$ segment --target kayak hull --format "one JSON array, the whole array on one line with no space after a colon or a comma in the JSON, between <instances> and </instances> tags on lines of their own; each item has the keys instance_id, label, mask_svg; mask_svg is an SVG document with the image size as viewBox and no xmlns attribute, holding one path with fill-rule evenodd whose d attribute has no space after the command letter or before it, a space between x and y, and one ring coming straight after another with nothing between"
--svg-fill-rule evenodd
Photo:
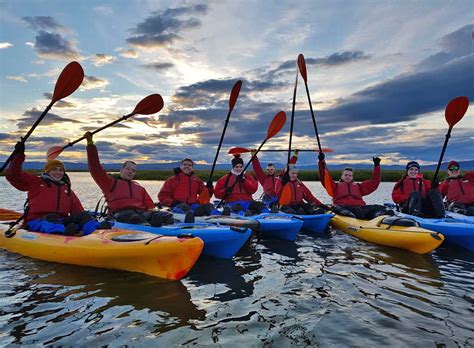
<instances>
[{"instance_id":1,"label":"kayak hull","mask_svg":"<svg viewBox=\"0 0 474 348\"><path fill-rule=\"evenodd\" d=\"M448 244L453 244L471 251L474 251L474 224L466 222L466 220L460 220L453 218L455 216L448 213L452 217L437 219L423 218L407 214L400 213L397 215L408 217L418 222L423 228L442 233L445 237L445 242ZM455 215L461 215L460 213Z\"/></svg>"},{"instance_id":2,"label":"kayak hull","mask_svg":"<svg viewBox=\"0 0 474 348\"><path fill-rule=\"evenodd\" d=\"M388 216L381 216L371 220L362 220L339 215L335 215L331 220L331 226L336 229L366 241L377 244L404 249L417 253L422 254L428 253L436 249L445 239L442 234L434 232L415 226L396 226L383 223L383 220Z\"/></svg>"},{"instance_id":3,"label":"kayak hull","mask_svg":"<svg viewBox=\"0 0 474 348\"><path fill-rule=\"evenodd\" d=\"M154 227L143 225L138 225L116 222L113 226L127 230L141 231L169 236L177 236L187 234L197 237L203 240L204 244L202 255L218 258L230 259L237 254L237 253L248 240L252 234L251 230L246 228L223 226L219 226L207 223L178 223L173 225L160 227Z\"/></svg>"},{"instance_id":4,"label":"kayak hull","mask_svg":"<svg viewBox=\"0 0 474 348\"><path fill-rule=\"evenodd\" d=\"M327 232L330 221L334 214L326 214L304 215L295 215L283 213L278 213L278 215L285 216L293 216L303 221L303 226L302 224L301 230L313 233L318 233L318 234Z\"/></svg>"},{"instance_id":5,"label":"kayak hull","mask_svg":"<svg viewBox=\"0 0 474 348\"><path fill-rule=\"evenodd\" d=\"M182 238L158 236L150 233L136 232L117 229L103 230L98 230L88 236L78 237L38 233L20 229L10 238L5 237L6 227L0 227L0 247L6 250L37 259L68 264L129 271L144 273L150 275L173 280L178 280L184 277L196 262L203 248L203 242L198 238Z\"/></svg>"},{"instance_id":6,"label":"kayak hull","mask_svg":"<svg viewBox=\"0 0 474 348\"><path fill-rule=\"evenodd\" d=\"M262 236L267 237L280 239L285 240L292 241L296 240L297 236L303 225L303 221L290 215L281 214L275 213L264 213L259 215L251 216L246 216L240 217L243 219L254 220L259 223L259 232Z\"/></svg>"}]
</instances>

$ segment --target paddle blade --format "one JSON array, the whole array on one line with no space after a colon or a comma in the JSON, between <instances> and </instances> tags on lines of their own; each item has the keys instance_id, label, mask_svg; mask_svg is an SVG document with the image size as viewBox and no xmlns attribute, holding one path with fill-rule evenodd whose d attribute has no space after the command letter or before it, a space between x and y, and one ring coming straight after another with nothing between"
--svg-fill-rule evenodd
<instances>
[{"instance_id":1,"label":"paddle blade","mask_svg":"<svg viewBox=\"0 0 474 348\"><path fill-rule=\"evenodd\" d=\"M307 72L306 68L305 59L303 55L304 54L299 54L298 59L298 66L300 73L302 76L305 82L307 82Z\"/></svg>"},{"instance_id":2,"label":"paddle blade","mask_svg":"<svg viewBox=\"0 0 474 348\"><path fill-rule=\"evenodd\" d=\"M56 158L62 153L63 149L63 147L59 146L54 146L50 148L49 148L46 155L46 159L48 160L52 160Z\"/></svg>"},{"instance_id":3,"label":"paddle blade","mask_svg":"<svg viewBox=\"0 0 474 348\"><path fill-rule=\"evenodd\" d=\"M329 196L333 197L334 195L332 184L329 172L327 168L325 166L324 171L324 186Z\"/></svg>"},{"instance_id":4,"label":"paddle blade","mask_svg":"<svg viewBox=\"0 0 474 348\"><path fill-rule=\"evenodd\" d=\"M231 155L246 153L251 152L251 149L240 147L233 147L235 148L231 148L228 152L228 154L233 154Z\"/></svg>"},{"instance_id":5,"label":"paddle blade","mask_svg":"<svg viewBox=\"0 0 474 348\"><path fill-rule=\"evenodd\" d=\"M164 106L164 102L160 94L153 94L146 97L139 102L136 106L131 115L139 114L143 115L147 115L156 113L160 111L163 107Z\"/></svg>"},{"instance_id":6,"label":"paddle blade","mask_svg":"<svg viewBox=\"0 0 474 348\"><path fill-rule=\"evenodd\" d=\"M321 149L323 153L331 153L335 152L333 149L329 148L323 148Z\"/></svg>"},{"instance_id":7,"label":"paddle blade","mask_svg":"<svg viewBox=\"0 0 474 348\"><path fill-rule=\"evenodd\" d=\"M287 205L291 203L292 198L292 194L291 187L288 185L286 183L282 190L279 201L280 206Z\"/></svg>"},{"instance_id":8,"label":"paddle blade","mask_svg":"<svg viewBox=\"0 0 474 348\"><path fill-rule=\"evenodd\" d=\"M267 132L266 141L274 136L281 130L284 125L286 121L286 116L285 112L281 111L274 116L274 117L268 128Z\"/></svg>"},{"instance_id":9,"label":"paddle blade","mask_svg":"<svg viewBox=\"0 0 474 348\"><path fill-rule=\"evenodd\" d=\"M232 89L229 101L229 111L232 111L235 105L237 99L239 95L242 84L242 80L238 80L234 85Z\"/></svg>"},{"instance_id":10,"label":"paddle blade","mask_svg":"<svg viewBox=\"0 0 474 348\"><path fill-rule=\"evenodd\" d=\"M209 192L207 188L205 188L199 195L198 199L198 203L201 204L206 204L210 203L210 197L211 199Z\"/></svg>"},{"instance_id":11,"label":"paddle blade","mask_svg":"<svg viewBox=\"0 0 474 348\"><path fill-rule=\"evenodd\" d=\"M450 128L451 128L462 119L468 108L469 104L469 100L466 96L462 96L453 99L449 102L445 110L445 118Z\"/></svg>"},{"instance_id":12,"label":"paddle blade","mask_svg":"<svg viewBox=\"0 0 474 348\"><path fill-rule=\"evenodd\" d=\"M74 92L81 84L84 78L84 71L81 65L77 62L73 61L66 66L61 73L56 83L52 99L53 103L68 96Z\"/></svg>"},{"instance_id":13,"label":"paddle blade","mask_svg":"<svg viewBox=\"0 0 474 348\"><path fill-rule=\"evenodd\" d=\"M6 209L0 208L0 221L11 221L19 219L23 214L18 212Z\"/></svg>"}]
</instances>

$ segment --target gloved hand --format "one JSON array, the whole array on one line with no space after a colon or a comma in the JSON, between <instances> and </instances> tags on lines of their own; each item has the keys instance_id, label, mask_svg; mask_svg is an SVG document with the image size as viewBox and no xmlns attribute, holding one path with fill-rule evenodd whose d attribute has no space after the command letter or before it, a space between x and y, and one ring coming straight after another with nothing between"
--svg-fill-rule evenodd
<instances>
[{"instance_id":1,"label":"gloved hand","mask_svg":"<svg viewBox=\"0 0 474 348\"><path fill-rule=\"evenodd\" d=\"M319 207L326 211L330 211L331 209L332 208L324 204L320 204L322 205L319 205Z\"/></svg>"},{"instance_id":2,"label":"gloved hand","mask_svg":"<svg viewBox=\"0 0 474 348\"><path fill-rule=\"evenodd\" d=\"M325 159L325 154L323 152L319 152L318 159L320 161L324 161Z\"/></svg>"},{"instance_id":3,"label":"gloved hand","mask_svg":"<svg viewBox=\"0 0 474 348\"><path fill-rule=\"evenodd\" d=\"M256 149L251 149L251 153L250 151L252 157L255 156L256 152L257 153Z\"/></svg>"},{"instance_id":4,"label":"gloved hand","mask_svg":"<svg viewBox=\"0 0 474 348\"><path fill-rule=\"evenodd\" d=\"M171 207L176 207L174 206L184 203L182 202L177 200L173 200L171 204Z\"/></svg>"},{"instance_id":5,"label":"gloved hand","mask_svg":"<svg viewBox=\"0 0 474 348\"><path fill-rule=\"evenodd\" d=\"M25 150L25 143L22 141L20 141L16 143L14 153L17 154L24 154Z\"/></svg>"},{"instance_id":6,"label":"gloved hand","mask_svg":"<svg viewBox=\"0 0 474 348\"><path fill-rule=\"evenodd\" d=\"M281 178L281 180L282 186L283 186L290 181L290 179L288 171L288 169Z\"/></svg>"},{"instance_id":7,"label":"gloved hand","mask_svg":"<svg viewBox=\"0 0 474 348\"><path fill-rule=\"evenodd\" d=\"M225 192L226 194L230 194L232 191L232 187L229 186L225 188Z\"/></svg>"},{"instance_id":8,"label":"gloved hand","mask_svg":"<svg viewBox=\"0 0 474 348\"><path fill-rule=\"evenodd\" d=\"M296 149L293 151L293 155L296 157L298 157L299 151L300 150Z\"/></svg>"},{"instance_id":9,"label":"gloved hand","mask_svg":"<svg viewBox=\"0 0 474 348\"><path fill-rule=\"evenodd\" d=\"M431 184L431 189L437 189L439 186L439 181L433 181Z\"/></svg>"},{"instance_id":10,"label":"gloved hand","mask_svg":"<svg viewBox=\"0 0 474 348\"><path fill-rule=\"evenodd\" d=\"M206 184L206 188L210 189L208 190L212 190L214 189L212 181L208 181Z\"/></svg>"},{"instance_id":11,"label":"gloved hand","mask_svg":"<svg viewBox=\"0 0 474 348\"><path fill-rule=\"evenodd\" d=\"M237 180L238 180L242 182L246 181L245 180L245 177L243 172L237 176Z\"/></svg>"},{"instance_id":12,"label":"gloved hand","mask_svg":"<svg viewBox=\"0 0 474 348\"><path fill-rule=\"evenodd\" d=\"M87 141L87 145L92 145L94 144L93 140L93 136L91 132L87 131L84 135L84 136Z\"/></svg>"},{"instance_id":13,"label":"gloved hand","mask_svg":"<svg viewBox=\"0 0 474 348\"><path fill-rule=\"evenodd\" d=\"M375 167L380 166L381 159L378 157L372 157L373 162Z\"/></svg>"}]
</instances>

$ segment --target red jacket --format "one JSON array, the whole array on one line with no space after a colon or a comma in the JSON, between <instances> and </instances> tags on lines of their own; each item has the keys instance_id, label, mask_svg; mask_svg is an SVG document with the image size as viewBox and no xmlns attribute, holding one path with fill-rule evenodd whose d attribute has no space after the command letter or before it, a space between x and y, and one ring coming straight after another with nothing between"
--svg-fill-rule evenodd
<instances>
[{"instance_id":1,"label":"red jacket","mask_svg":"<svg viewBox=\"0 0 474 348\"><path fill-rule=\"evenodd\" d=\"M448 202L456 202L470 205L474 203L474 171L466 172L464 176L460 176L455 178L448 178L440 184L440 190L442 194L446 198Z\"/></svg>"},{"instance_id":2,"label":"red jacket","mask_svg":"<svg viewBox=\"0 0 474 348\"><path fill-rule=\"evenodd\" d=\"M228 173L217 181L214 192L215 196L220 199L225 199L226 202L245 201L249 201L253 200L252 194L256 192L258 188L258 183L251 175L246 173L244 182L239 181L235 184L231 193L226 196L225 190L227 186L231 188L237 177L237 176L231 173Z\"/></svg>"},{"instance_id":3,"label":"red jacket","mask_svg":"<svg viewBox=\"0 0 474 348\"><path fill-rule=\"evenodd\" d=\"M305 202L304 201L308 202L312 202L318 205L318 206L322 204L300 180L293 181L289 181L286 185L290 187L292 195L292 199L288 205L296 204L300 204ZM283 186L279 179L277 185L276 183L278 197L280 197L282 192Z\"/></svg>"},{"instance_id":4,"label":"red jacket","mask_svg":"<svg viewBox=\"0 0 474 348\"><path fill-rule=\"evenodd\" d=\"M353 182L347 183L342 181L336 182L330 176L329 179L332 187L333 195L333 205L360 206L365 206L366 204L362 197L370 194L378 188L381 180L381 170L380 166L375 166L372 173L371 179L358 183ZM325 161L319 161L318 163L320 180L324 187L325 177L324 169L326 165Z\"/></svg>"},{"instance_id":5,"label":"red jacket","mask_svg":"<svg viewBox=\"0 0 474 348\"><path fill-rule=\"evenodd\" d=\"M27 191L29 210L25 220L25 224L32 220L43 217L48 214L56 214L62 217L78 213L83 212L84 208L78 198L68 185L64 184L57 184L52 181L46 180L41 177L22 171L22 165L25 159L25 154L14 156L6 173L6 179L16 188L21 191Z\"/></svg>"},{"instance_id":6,"label":"red jacket","mask_svg":"<svg viewBox=\"0 0 474 348\"><path fill-rule=\"evenodd\" d=\"M180 171L175 175L166 180L158 194L158 200L165 206L171 207L173 201L178 201L190 204L198 203L198 195L207 189L202 180L196 176L192 172L189 176ZM213 192L210 189L209 195L212 197Z\"/></svg>"},{"instance_id":7,"label":"red jacket","mask_svg":"<svg viewBox=\"0 0 474 348\"><path fill-rule=\"evenodd\" d=\"M277 196L276 186L279 179L276 174L272 175L266 174L262 168L257 156L254 156L252 160L252 164L254 171L259 183L262 185L264 193L270 196L275 197ZM292 156L290 159L290 164L295 164L297 161L297 156ZM282 172L278 175L282 176L286 172L286 168L281 171Z\"/></svg>"},{"instance_id":8,"label":"red jacket","mask_svg":"<svg viewBox=\"0 0 474 348\"><path fill-rule=\"evenodd\" d=\"M105 197L109 208L112 213L122 210L129 209L135 209L141 211L152 210L155 206L152 199L143 187L135 181L129 181L121 179L115 179L107 173L101 165L99 159L97 149L95 145L88 145L87 150L88 164L91 175L94 180L100 188Z\"/></svg>"},{"instance_id":9,"label":"red jacket","mask_svg":"<svg viewBox=\"0 0 474 348\"><path fill-rule=\"evenodd\" d=\"M420 182L421 184L421 193L423 198L427 197L428 193L431 188L431 181L423 178L411 178L405 175L395 184L395 185L392 191L392 198L395 203L402 205L407 201L411 192L420 190Z\"/></svg>"}]
</instances>

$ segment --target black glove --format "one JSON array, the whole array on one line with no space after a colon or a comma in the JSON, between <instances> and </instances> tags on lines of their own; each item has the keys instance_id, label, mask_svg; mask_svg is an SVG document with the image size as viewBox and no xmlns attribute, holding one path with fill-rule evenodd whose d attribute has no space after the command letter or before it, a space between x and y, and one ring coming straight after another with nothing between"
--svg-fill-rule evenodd
<instances>
[{"instance_id":1,"label":"black glove","mask_svg":"<svg viewBox=\"0 0 474 348\"><path fill-rule=\"evenodd\" d=\"M326 211L330 211L331 209L330 207L324 204L320 204L322 205L319 205L319 207Z\"/></svg>"},{"instance_id":2,"label":"black glove","mask_svg":"<svg viewBox=\"0 0 474 348\"><path fill-rule=\"evenodd\" d=\"M213 190L214 189L212 181L208 181L206 184L206 186L209 190Z\"/></svg>"},{"instance_id":3,"label":"black glove","mask_svg":"<svg viewBox=\"0 0 474 348\"><path fill-rule=\"evenodd\" d=\"M325 154L323 152L319 152L318 159L320 161L324 161L325 159Z\"/></svg>"},{"instance_id":4,"label":"black glove","mask_svg":"<svg viewBox=\"0 0 474 348\"><path fill-rule=\"evenodd\" d=\"M171 207L175 207L175 206L180 204L184 202L182 202L177 200L173 200L171 204Z\"/></svg>"},{"instance_id":5,"label":"black glove","mask_svg":"<svg viewBox=\"0 0 474 348\"><path fill-rule=\"evenodd\" d=\"M226 194L230 194L232 192L233 188L229 186L225 188L225 192Z\"/></svg>"},{"instance_id":6,"label":"black glove","mask_svg":"<svg viewBox=\"0 0 474 348\"><path fill-rule=\"evenodd\" d=\"M243 172L237 176L237 180L241 181L242 182L246 181L245 180L244 174Z\"/></svg>"},{"instance_id":7,"label":"black glove","mask_svg":"<svg viewBox=\"0 0 474 348\"><path fill-rule=\"evenodd\" d=\"M380 166L381 159L378 157L372 157L373 162L375 167Z\"/></svg>"},{"instance_id":8,"label":"black glove","mask_svg":"<svg viewBox=\"0 0 474 348\"><path fill-rule=\"evenodd\" d=\"M288 171L287 170L283 176L282 176L281 180L282 186L283 186L290 181L290 179Z\"/></svg>"},{"instance_id":9,"label":"black glove","mask_svg":"<svg viewBox=\"0 0 474 348\"><path fill-rule=\"evenodd\" d=\"M20 141L16 143L14 153L17 154L24 154L25 150L25 145L23 141Z\"/></svg>"},{"instance_id":10,"label":"black glove","mask_svg":"<svg viewBox=\"0 0 474 348\"><path fill-rule=\"evenodd\" d=\"M433 181L431 184L431 189L435 189L439 187L439 181Z\"/></svg>"}]
</instances>

